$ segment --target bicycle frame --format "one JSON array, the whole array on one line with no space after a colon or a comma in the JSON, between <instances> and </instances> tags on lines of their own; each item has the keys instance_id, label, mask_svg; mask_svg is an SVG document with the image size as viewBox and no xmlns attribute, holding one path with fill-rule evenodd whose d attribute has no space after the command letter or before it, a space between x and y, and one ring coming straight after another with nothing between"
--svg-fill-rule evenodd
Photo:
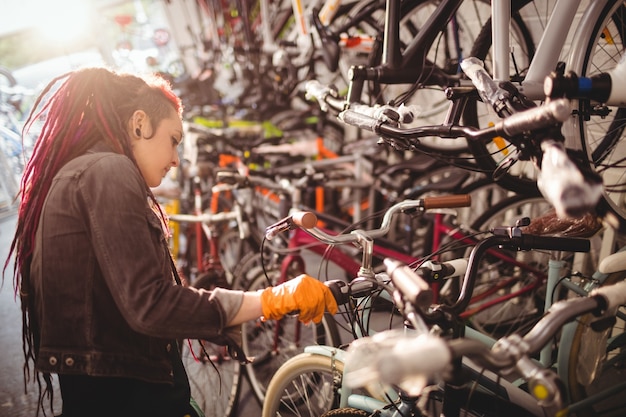
<instances>
[{"instance_id":1,"label":"bicycle frame","mask_svg":"<svg viewBox=\"0 0 626 417\"><path fill-rule=\"evenodd\" d=\"M298 249L305 247L314 253L337 265L351 277L357 277L362 265L366 262L364 253L363 262L359 262L352 256L341 250L326 251L326 245L302 229L296 228L291 232L288 243L288 248L293 251L281 261L279 283L289 280L294 272L299 273L306 273L305 260ZM534 277L534 281L515 292L489 300L475 307L471 310L461 314L463 319L510 299L536 290L549 278L545 273L510 256L503 252L495 250L488 250L488 254L517 267ZM442 238L447 236L466 245L474 245L479 241L466 235L455 225L449 224L443 221L443 214L435 213L434 232L435 238L429 253L434 253L439 249ZM424 260L378 244L373 244L373 256L381 259L388 258L397 260L407 264L417 264ZM507 286L514 277L497 283L488 291L473 298L475 303L486 297L496 294L501 289ZM439 282L432 282L436 303L438 300ZM280 325L278 322L275 331L277 335L280 331ZM274 352L278 349L277 344L273 348ZM327 229L321 229L328 233Z\"/></svg>"},{"instance_id":2,"label":"bicycle frame","mask_svg":"<svg viewBox=\"0 0 626 417\"><path fill-rule=\"evenodd\" d=\"M582 0L557 0L548 23L541 37L535 54L531 62L523 83L517 87L521 92L531 99L536 100L542 100L546 97L543 88L544 80L549 73L555 69L559 56L555 51L562 51L576 15ZM509 80L509 64L510 47L509 40L509 27L511 10L510 5L510 0L493 0L492 5L492 37L494 60L494 80ZM595 22L599 13L606 6L607 0L595 0L589 5L581 22L578 27L577 34L588 30L584 22L590 19ZM569 63L568 68L573 64Z\"/></svg>"},{"instance_id":3,"label":"bicycle frame","mask_svg":"<svg viewBox=\"0 0 626 417\"><path fill-rule=\"evenodd\" d=\"M544 409L538 406L537 400L520 387L516 381L511 382L494 373L482 369L469 360L464 359L463 363L480 385L485 387L536 416L545 416ZM355 393L348 387L341 385L340 393L340 408L351 407L372 413L376 411L383 417L398 417L410 414L414 406L411 398L401 402L395 407L388 407L388 403L366 395ZM307 346L304 351L308 353L325 356L344 363L345 351L340 349L327 346ZM551 260L548 279L547 291L550 291L560 278L559 274L561 262ZM566 348L558 351L558 367L561 378L567 378L567 361L569 356ZM491 346L496 340L465 327L465 337L475 338ZM571 341L577 323L571 323L563 327L562 344ZM583 296L590 292L591 288L582 288L575 283L564 280L565 286ZM609 274L596 273L594 277L596 281L592 288L599 287ZM548 366L552 363L547 359L545 349L541 354L540 363L544 366ZM572 413L586 404L570 404L568 408ZM551 297L546 297L546 309L552 305ZM553 351L549 346L551 356ZM344 367L344 372L348 371Z\"/></svg>"}]
</instances>

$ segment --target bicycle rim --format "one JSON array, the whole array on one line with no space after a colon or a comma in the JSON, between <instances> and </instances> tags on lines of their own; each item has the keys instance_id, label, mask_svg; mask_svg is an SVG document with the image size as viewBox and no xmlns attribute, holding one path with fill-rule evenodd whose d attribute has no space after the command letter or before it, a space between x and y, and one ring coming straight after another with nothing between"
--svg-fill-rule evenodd
<instances>
[{"instance_id":1,"label":"bicycle rim","mask_svg":"<svg viewBox=\"0 0 626 417\"><path fill-rule=\"evenodd\" d=\"M268 386L266 399L263 404L262 417L290 416L299 417L318 417L338 404L338 390L343 372L343 363L330 357L314 354L304 353L290 359L276 372Z\"/></svg>"},{"instance_id":2,"label":"bicycle rim","mask_svg":"<svg viewBox=\"0 0 626 417\"><path fill-rule=\"evenodd\" d=\"M242 365L236 360L229 356L225 347L216 345L205 341L191 340L184 340L184 345L182 351L182 359L186 369L191 389L191 395L203 411L206 416L233 416L236 410L240 391Z\"/></svg>"},{"instance_id":3,"label":"bicycle rim","mask_svg":"<svg viewBox=\"0 0 626 417\"><path fill-rule=\"evenodd\" d=\"M242 365L230 356L226 347L217 345L204 340L184 340L181 355L189 380L192 396L206 416L232 416L236 410L240 389L242 374ZM219 287L230 288L226 280L226 275L215 271L211 271L198 277L193 287L210 290Z\"/></svg>"},{"instance_id":4,"label":"bicycle rim","mask_svg":"<svg viewBox=\"0 0 626 417\"><path fill-rule=\"evenodd\" d=\"M234 279L234 274L237 267L243 262L245 255L259 251L258 246L252 239L241 239L239 230L235 229L227 229L226 232L218 236L218 246L219 260L227 275L228 282L232 284Z\"/></svg>"},{"instance_id":5,"label":"bicycle rim","mask_svg":"<svg viewBox=\"0 0 626 417\"><path fill-rule=\"evenodd\" d=\"M272 377L284 362L304 351L304 347L311 345L327 345L334 346L340 343L339 334L332 316L326 313L320 324L305 325L300 322L296 316L287 315L281 320L256 321L244 323L242 330L243 339L242 343L244 351L248 357L256 358L251 364L246 365L247 376L254 394L260 403L264 403L267 387ZM257 278L252 281L248 291L255 291L267 287L269 282L262 271L258 270ZM269 275L273 283L277 282L278 271L270 271Z\"/></svg>"},{"instance_id":6,"label":"bicycle rim","mask_svg":"<svg viewBox=\"0 0 626 417\"><path fill-rule=\"evenodd\" d=\"M596 318L592 313L579 318L569 352L569 378L567 382L572 404L589 398L611 389L617 390L612 395L581 410L576 410L576 417L621 416L626 406L626 397L624 393L626 389L626 337L623 319L617 317L617 321L604 332L599 332L592 329L590 325ZM610 285L626 279L626 272L618 272L609 276L603 285ZM623 306L618 312L623 315L626 311Z\"/></svg>"}]
</instances>

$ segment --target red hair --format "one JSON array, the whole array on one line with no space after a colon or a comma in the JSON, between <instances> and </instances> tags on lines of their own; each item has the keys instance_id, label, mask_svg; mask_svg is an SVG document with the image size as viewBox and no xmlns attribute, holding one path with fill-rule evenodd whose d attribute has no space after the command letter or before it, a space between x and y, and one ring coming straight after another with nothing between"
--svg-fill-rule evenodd
<instances>
[{"instance_id":1,"label":"red hair","mask_svg":"<svg viewBox=\"0 0 626 417\"><path fill-rule=\"evenodd\" d=\"M67 162L83 154L97 143L104 142L115 152L126 155L135 163L130 143L131 139L128 133L128 124L135 111L142 110L148 115L154 132L162 120L175 114L182 118L182 104L166 80L155 75L140 77L136 75L120 73L104 68L85 68L62 75L52 80L44 89L37 99L24 127L24 135L40 117L45 120L32 154L25 168L20 187L20 202L16 230L4 268L6 270L11 256L15 254L14 287L22 299L24 352L27 360L34 359L33 349L33 330L28 319L30 282L29 278L30 264L34 247L34 239L43 205L54 177Z\"/></svg>"}]
</instances>

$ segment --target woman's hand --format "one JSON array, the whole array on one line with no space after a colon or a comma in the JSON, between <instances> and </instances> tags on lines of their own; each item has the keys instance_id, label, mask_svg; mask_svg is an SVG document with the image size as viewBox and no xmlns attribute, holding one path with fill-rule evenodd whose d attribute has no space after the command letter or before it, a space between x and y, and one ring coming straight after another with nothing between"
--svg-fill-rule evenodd
<instances>
[{"instance_id":1,"label":"woman's hand","mask_svg":"<svg viewBox=\"0 0 626 417\"><path fill-rule=\"evenodd\" d=\"M261 302L264 319L278 320L288 313L298 313L300 321L307 323L311 321L318 323L322 320L323 315L325 311L335 314L338 309L337 304L329 288L319 281L305 274L303 274L295 278L277 286L267 288L261 292Z\"/></svg>"}]
</instances>

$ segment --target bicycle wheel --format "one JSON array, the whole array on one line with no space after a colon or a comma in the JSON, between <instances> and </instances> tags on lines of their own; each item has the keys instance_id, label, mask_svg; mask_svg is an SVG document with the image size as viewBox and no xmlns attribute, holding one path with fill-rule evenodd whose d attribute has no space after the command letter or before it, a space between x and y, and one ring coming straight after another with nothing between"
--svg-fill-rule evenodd
<instances>
[{"instance_id":1,"label":"bicycle wheel","mask_svg":"<svg viewBox=\"0 0 626 417\"><path fill-rule=\"evenodd\" d=\"M577 111L573 120L574 125L573 134L579 134L580 142L579 146L586 156L590 168L601 176L604 186L604 198L610 211L614 213L621 222L626 221L626 165L624 158L626 151L625 129L626 125L626 108L609 106L587 100L578 100ZM624 39L626 35L626 4L622 1L609 1L601 13L588 39L581 39L579 43L572 48L572 67L568 69L581 76L590 76L613 69L624 54Z\"/></svg>"},{"instance_id":2,"label":"bicycle wheel","mask_svg":"<svg viewBox=\"0 0 626 417\"><path fill-rule=\"evenodd\" d=\"M242 364L230 356L226 347L217 345L203 340L184 340L181 355L189 380L192 396L207 417L214 416L222 416L229 417L234 415L237 406L242 378ZM199 278L194 287L209 289L216 287L215 277L210 275Z\"/></svg>"},{"instance_id":3,"label":"bicycle wheel","mask_svg":"<svg viewBox=\"0 0 626 417\"><path fill-rule=\"evenodd\" d=\"M326 313L320 324L303 325L296 316L287 315L281 320L256 321L244 323L242 329L243 340L242 347L247 356L253 357L254 361L246 366L247 375L253 392L260 403L264 402L268 385L272 377L285 361L303 352L305 346L316 344L334 346L338 346L340 342L339 334L333 317ZM256 278L252 280L248 290L255 291L267 287L269 283L263 271L259 267L256 271ZM277 282L279 271L275 270L267 272L271 282Z\"/></svg>"},{"instance_id":4,"label":"bicycle wheel","mask_svg":"<svg viewBox=\"0 0 626 417\"><path fill-rule=\"evenodd\" d=\"M244 290L248 288L250 283L248 281L246 277L247 273L251 271L261 267L261 257L260 253L251 252L244 255L239 262L235 267L233 271L233 282L232 280L233 289L239 289Z\"/></svg>"},{"instance_id":5,"label":"bicycle wheel","mask_svg":"<svg viewBox=\"0 0 626 417\"><path fill-rule=\"evenodd\" d=\"M247 255L258 251L258 245L252 238L244 239L242 241L238 229L228 229L218 237L218 250L220 263L224 269L227 276L228 282L233 283L234 278L234 274L237 268Z\"/></svg>"},{"instance_id":6,"label":"bicycle wheel","mask_svg":"<svg viewBox=\"0 0 626 417\"><path fill-rule=\"evenodd\" d=\"M340 408L338 409L330 410L321 415L320 417L367 417L371 415L368 412L354 408Z\"/></svg>"},{"instance_id":7,"label":"bicycle wheel","mask_svg":"<svg viewBox=\"0 0 626 417\"><path fill-rule=\"evenodd\" d=\"M327 411L338 406L339 399L338 392L343 373L343 363L330 357L308 353L301 353L285 362L276 372L268 385L262 410L262 417L292 416L305 417L318 417Z\"/></svg>"},{"instance_id":8,"label":"bicycle wheel","mask_svg":"<svg viewBox=\"0 0 626 417\"><path fill-rule=\"evenodd\" d=\"M277 371L268 388L266 399L262 411L262 417L284 417L289 416L314 417L358 417L378 414L352 408L337 408L340 399L339 395L342 389L342 382L344 366L343 362L327 356L309 353L303 353L289 360ZM461 415L471 417L493 417L497 416L526 417L529 413L506 400L479 390L468 389L462 401ZM440 416L442 411L442 392L435 390L430 392L423 413L415 407L415 413L410 415L423 416ZM371 397L372 392L382 393L378 396L384 399L383 389L389 390L381 386L372 386L371 390L365 389L351 390L356 394ZM392 415L394 408L390 401L388 410L391 413L382 415Z\"/></svg>"},{"instance_id":9,"label":"bicycle wheel","mask_svg":"<svg viewBox=\"0 0 626 417\"><path fill-rule=\"evenodd\" d=\"M626 407L626 398L624 394L626 390L626 336L623 318L616 317L616 322L608 326L603 332L592 329L592 322L597 319L592 313L578 319L569 353L568 380L567 382L572 403L588 399L592 396L613 389L613 393L601 401L593 402L586 408L576 411L576 417L585 417L614 416L621 415ZM603 285L610 285L626 279L626 272L621 271L610 275ZM626 307L621 307L617 313L623 316L626 311Z\"/></svg>"}]
</instances>

